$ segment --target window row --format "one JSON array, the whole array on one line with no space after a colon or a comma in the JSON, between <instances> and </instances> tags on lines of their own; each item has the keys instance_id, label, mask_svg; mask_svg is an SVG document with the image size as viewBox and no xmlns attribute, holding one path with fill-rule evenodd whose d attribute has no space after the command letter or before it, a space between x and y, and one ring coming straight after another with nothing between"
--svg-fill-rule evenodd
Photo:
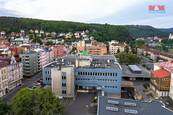
<instances>
[{"instance_id":1,"label":"window row","mask_svg":"<svg viewBox=\"0 0 173 115\"><path fill-rule=\"evenodd\" d=\"M117 86L105 86L105 88L117 88Z\"/></svg>"},{"instance_id":2,"label":"window row","mask_svg":"<svg viewBox=\"0 0 173 115\"><path fill-rule=\"evenodd\" d=\"M52 79L47 77L46 76L46 81L50 81Z\"/></svg>"},{"instance_id":3,"label":"window row","mask_svg":"<svg viewBox=\"0 0 173 115\"><path fill-rule=\"evenodd\" d=\"M76 72L76 75L80 75L89 76L117 76L117 73L108 73L102 72L104 73L100 72Z\"/></svg>"},{"instance_id":4,"label":"window row","mask_svg":"<svg viewBox=\"0 0 173 115\"><path fill-rule=\"evenodd\" d=\"M80 78L76 78L76 80L81 80L94 81L116 81L118 80L112 79L90 79Z\"/></svg>"},{"instance_id":5,"label":"window row","mask_svg":"<svg viewBox=\"0 0 173 115\"><path fill-rule=\"evenodd\" d=\"M50 75L51 75L51 71L45 71L45 74Z\"/></svg>"}]
</instances>

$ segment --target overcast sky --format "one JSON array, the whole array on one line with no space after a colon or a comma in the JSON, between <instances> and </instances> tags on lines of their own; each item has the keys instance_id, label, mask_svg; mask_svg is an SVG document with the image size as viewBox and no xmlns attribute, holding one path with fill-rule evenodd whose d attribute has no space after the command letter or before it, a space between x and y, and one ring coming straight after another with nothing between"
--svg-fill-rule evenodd
<instances>
[{"instance_id":1,"label":"overcast sky","mask_svg":"<svg viewBox=\"0 0 173 115\"><path fill-rule=\"evenodd\" d=\"M33 18L51 20L58 20L73 21L77 22L96 23L107 23L117 25L125 25L129 24L140 25L150 25L154 27L161 28L168 28L173 27L173 0L0 0L0 16L13 16L20 17ZM148 10L149 5L165 5L165 13L149 13Z\"/></svg>"}]
</instances>

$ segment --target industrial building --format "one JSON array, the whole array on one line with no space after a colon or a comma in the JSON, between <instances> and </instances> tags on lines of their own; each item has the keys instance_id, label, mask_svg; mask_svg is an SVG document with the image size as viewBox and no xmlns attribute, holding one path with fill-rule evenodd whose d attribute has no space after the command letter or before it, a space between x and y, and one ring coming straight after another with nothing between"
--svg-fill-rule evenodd
<instances>
[{"instance_id":1,"label":"industrial building","mask_svg":"<svg viewBox=\"0 0 173 115\"><path fill-rule=\"evenodd\" d=\"M94 90L103 92L106 95L115 96L120 97L121 93L121 87L122 69L121 67L114 56L110 55L84 55L81 54L77 55L67 55L61 58L59 58L55 61L47 65L43 68L43 83L49 85L51 85L53 92L57 95L55 96L73 97L74 95L75 87L76 89L85 90Z\"/></svg>"}]
</instances>

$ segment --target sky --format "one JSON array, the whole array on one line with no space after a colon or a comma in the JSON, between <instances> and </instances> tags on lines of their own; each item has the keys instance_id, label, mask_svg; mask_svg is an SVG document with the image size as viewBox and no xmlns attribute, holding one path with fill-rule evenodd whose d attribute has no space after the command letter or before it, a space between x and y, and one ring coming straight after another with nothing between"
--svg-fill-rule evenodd
<instances>
[{"instance_id":1,"label":"sky","mask_svg":"<svg viewBox=\"0 0 173 115\"><path fill-rule=\"evenodd\" d=\"M10 16L17 17L32 18L48 20L58 20L71 21L89 23L97 23L104 24L106 23L114 25L149 25L158 28L169 28L173 27L173 0L84 0L30 0L0 0L0 16ZM165 13L149 13L149 5L164 5L165 7Z\"/></svg>"}]
</instances>

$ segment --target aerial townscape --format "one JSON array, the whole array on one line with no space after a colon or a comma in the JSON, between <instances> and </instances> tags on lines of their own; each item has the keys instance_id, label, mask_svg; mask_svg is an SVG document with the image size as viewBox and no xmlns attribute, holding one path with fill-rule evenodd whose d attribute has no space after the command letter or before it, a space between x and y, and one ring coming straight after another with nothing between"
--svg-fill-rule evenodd
<instances>
[{"instance_id":1,"label":"aerial townscape","mask_svg":"<svg viewBox=\"0 0 173 115\"><path fill-rule=\"evenodd\" d=\"M122 3L126 1L129 6L122 4L121 1L109 3L105 1L103 4L97 2L92 4L84 3L71 2L67 3L54 0L46 0L42 1L38 0L22 0L27 3L21 3L17 0L11 1L0 1L0 30L0 115L173 115L173 27L172 22L172 18L169 18L172 12L165 11L165 5L149 5L147 13L143 13L144 17L136 9L130 8L140 2L136 0L131 0L132 2L122 0ZM119 5L134 12L126 18L127 12L122 11L123 16L117 13L116 19L110 12L120 12ZM162 2L168 5L166 6L169 11L171 2ZM69 9L69 4L80 9L77 10L74 8ZM104 10L97 8L99 4L105 7ZM167 22L158 22L156 21L168 19ZM116 21L122 23L112 23L112 18ZM146 10L146 6L138 6ZM95 9L103 13L98 16L98 12ZM63 9L66 3L66 10ZM79 21L84 19L88 21ZM87 6L87 14L85 8ZM156 16L153 19L153 14ZM132 22L127 23L127 20ZM138 20L144 18L145 20Z\"/></svg>"}]
</instances>

